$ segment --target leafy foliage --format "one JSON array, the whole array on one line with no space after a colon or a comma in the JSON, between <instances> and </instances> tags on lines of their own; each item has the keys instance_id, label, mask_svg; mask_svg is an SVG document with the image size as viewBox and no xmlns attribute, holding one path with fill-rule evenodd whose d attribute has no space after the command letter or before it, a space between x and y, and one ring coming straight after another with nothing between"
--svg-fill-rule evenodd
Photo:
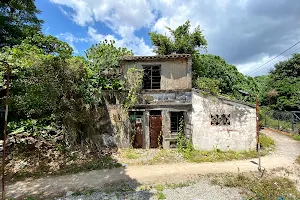
<instances>
[{"instance_id":1,"label":"leafy foliage","mask_svg":"<svg viewBox=\"0 0 300 200\"><path fill-rule=\"evenodd\" d=\"M107 131L108 125L104 129L99 123L103 118L105 114L105 109L101 107L101 96L98 92L99 89L94 87L91 83L92 73L87 67L87 61L81 57L72 57L66 52L72 52L72 49L67 48L64 50L58 46L64 43L52 37L42 37L50 43L45 42L45 45L37 46L33 44L28 44L26 40L19 45L11 48L5 48L5 52L0 54L0 58L5 58L11 65L13 73L17 74L19 78L12 83L10 91L10 104L9 108L14 111L10 115L15 121L31 119L39 120L54 115L52 119L62 130L65 135L65 138L68 144L90 144L92 138L98 132L101 136L102 131ZM47 43L59 48L46 51L43 47L47 47ZM51 43L57 41L59 44Z\"/></svg>"},{"instance_id":2,"label":"leafy foliage","mask_svg":"<svg viewBox=\"0 0 300 200\"><path fill-rule=\"evenodd\" d=\"M282 110L300 110L300 54L295 54L291 59L277 63L274 70L270 73L270 86L269 84L270 89L273 89L278 92L278 94L275 99L276 102L273 105L273 107Z\"/></svg>"},{"instance_id":3,"label":"leafy foliage","mask_svg":"<svg viewBox=\"0 0 300 200\"><path fill-rule=\"evenodd\" d=\"M72 56L73 50L68 43L65 42L60 40L57 38L51 35L48 35L46 36L42 34L35 34L35 35L28 37L24 40L23 39L22 44L27 44L38 47L38 48L43 50L45 54L49 54L58 55L62 57L70 58Z\"/></svg>"},{"instance_id":4,"label":"leafy foliage","mask_svg":"<svg viewBox=\"0 0 300 200\"><path fill-rule=\"evenodd\" d=\"M202 77L197 80L197 88L198 88L203 91L206 92L216 95L220 94L219 84L220 84L219 80L215 80L210 78Z\"/></svg>"},{"instance_id":5,"label":"leafy foliage","mask_svg":"<svg viewBox=\"0 0 300 200\"><path fill-rule=\"evenodd\" d=\"M254 97L245 99L237 90L244 90L248 92L253 94L257 94L258 90L257 85L255 81L252 77L246 77L241 73L237 69L235 66L228 64L225 60L218 56L208 54L204 55L195 54L193 57L193 85L198 88L202 90L207 91L213 94L220 94L227 95L234 98L243 100L254 101Z\"/></svg>"},{"instance_id":6,"label":"leafy foliage","mask_svg":"<svg viewBox=\"0 0 300 200\"><path fill-rule=\"evenodd\" d=\"M133 53L125 48L118 48L114 46L115 41L108 41L106 40L98 44L94 45L86 51L86 56L88 60L88 66L91 71L91 76L93 80L94 87L96 88L109 89L113 89L117 90L122 88L123 86L120 80L120 64L119 62L121 57L129 55L133 55Z\"/></svg>"},{"instance_id":7,"label":"leafy foliage","mask_svg":"<svg viewBox=\"0 0 300 200\"><path fill-rule=\"evenodd\" d=\"M126 111L137 103L138 99L138 95L142 87L143 76L144 74L142 69L133 68L129 68L126 75L126 81L128 92L128 94L125 100L124 107L124 108Z\"/></svg>"},{"instance_id":8,"label":"leafy foliage","mask_svg":"<svg viewBox=\"0 0 300 200\"><path fill-rule=\"evenodd\" d=\"M172 37L168 37L162 34L154 33L156 32L151 32L149 33L151 41L152 41L152 45L156 47L157 48L153 51L158 54L165 55L174 53L181 54L191 54L195 53L197 48L205 48L207 44L207 42L204 37L201 30L200 31L200 26L197 26L192 34L190 31L191 24L190 26L190 21L186 21L183 25L180 26L175 29L174 30L168 27L167 27Z\"/></svg>"},{"instance_id":9,"label":"leafy foliage","mask_svg":"<svg viewBox=\"0 0 300 200\"><path fill-rule=\"evenodd\" d=\"M33 35L41 31L41 25L43 21L38 19L36 15L41 12L35 7L34 0L2 0L0 3L0 48L7 46L12 46L16 44L21 44L22 40L29 36Z\"/></svg>"}]
</instances>

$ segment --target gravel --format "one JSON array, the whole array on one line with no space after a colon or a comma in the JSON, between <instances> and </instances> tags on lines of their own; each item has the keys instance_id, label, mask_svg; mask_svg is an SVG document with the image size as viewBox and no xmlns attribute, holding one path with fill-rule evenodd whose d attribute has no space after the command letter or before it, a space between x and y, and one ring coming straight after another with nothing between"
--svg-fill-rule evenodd
<instances>
[{"instance_id":1,"label":"gravel","mask_svg":"<svg viewBox=\"0 0 300 200\"><path fill-rule=\"evenodd\" d=\"M95 192L91 194L85 195L73 196L71 197L59 198L56 200L122 200L126 199L135 200L153 200L157 199L155 195L156 194L152 194L148 191L137 191L133 192L114 192L110 193L100 192Z\"/></svg>"},{"instance_id":2,"label":"gravel","mask_svg":"<svg viewBox=\"0 0 300 200\"><path fill-rule=\"evenodd\" d=\"M229 200L227 199L234 200L239 200L243 199L242 195L240 193L242 192L241 189L231 188L222 188L219 186L212 185L207 181L202 181L195 184L186 187L171 189L165 189L163 192L166 197L166 199L175 200L179 200L183 199L190 200Z\"/></svg>"},{"instance_id":3,"label":"gravel","mask_svg":"<svg viewBox=\"0 0 300 200\"><path fill-rule=\"evenodd\" d=\"M211 185L209 181L202 180L198 182L185 187L171 188L167 188L162 191L167 200L179 200L183 199L188 200L225 200L229 199L234 200L241 200L244 198L240 193L243 191L241 189L221 187L215 185ZM135 190L131 190L127 188L128 191L123 191L119 189L109 192L96 192L86 195L72 196L70 197L60 198L56 200L97 200L101 199L106 200L121 200L125 199L148 200L158 200L158 195L157 197L158 192L154 189L146 190L141 190L137 189Z\"/></svg>"}]
</instances>

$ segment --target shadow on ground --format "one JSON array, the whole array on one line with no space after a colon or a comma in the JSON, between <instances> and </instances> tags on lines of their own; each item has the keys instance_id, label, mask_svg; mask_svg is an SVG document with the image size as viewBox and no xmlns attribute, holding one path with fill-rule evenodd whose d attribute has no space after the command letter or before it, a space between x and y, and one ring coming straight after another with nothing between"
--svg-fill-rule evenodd
<instances>
[{"instance_id":1,"label":"shadow on ground","mask_svg":"<svg viewBox=\"0 0 300 200\"><path fill-rule=\"evenodd\" d=\"M62 199L142 199L146 200L151 198L154 194L136 180L129 177L126 173L126 165L118 168L97 170L66 175L53 177L54 176L35 179L30 178L25 180L9 184L6 185L6 197L13 199L24 199L28 198L39 199L55 199L53 198ZM66 197L66 194L72 192L72 196Z\"/></svg>"}]
</instances>

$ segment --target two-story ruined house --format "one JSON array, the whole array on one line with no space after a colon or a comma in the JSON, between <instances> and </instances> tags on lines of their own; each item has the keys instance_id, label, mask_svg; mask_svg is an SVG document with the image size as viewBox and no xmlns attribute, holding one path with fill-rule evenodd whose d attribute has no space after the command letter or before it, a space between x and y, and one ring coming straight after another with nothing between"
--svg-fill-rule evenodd
<instances>
[{"instance_id":1,"label":"two-story ruined house","mask_svg":"<svg viewBox=\"0 0 300 200\"><path fill-rule=\"evenodd\" d=\"M127 123L121 120L122 98L118 91L113 91L114 95L107 95L107 100L114 96L114 100L108 104L108 108L110 116L116 135L116 140L122 148L131 145L137 148L172 148L176 147L176 140L178 132L181 131L192 140L194 147L198 149L208 149L217 148L225 150L231 149L236 150L255 148L255 109L250 105L240 102L230 100L215 96L204 94L198 91L192 89L192 59L190 54L173 54L171 55L143 56L133 56L123 57L121 61L121 69L125 80L128 69L132 68L143 69L143 77L142 90L140 94L139 100L126 114L128 118ZM132 130L136 132L132 135Z\"/></svg>"}]
</instances>

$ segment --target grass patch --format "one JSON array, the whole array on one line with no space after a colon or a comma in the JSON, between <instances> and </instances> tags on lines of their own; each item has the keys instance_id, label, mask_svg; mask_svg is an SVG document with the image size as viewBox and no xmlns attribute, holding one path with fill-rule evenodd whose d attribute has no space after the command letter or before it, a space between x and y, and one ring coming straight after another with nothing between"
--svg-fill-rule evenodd
<instances>
[{"instance_id":1,"label":"grass patch","mask_svg":"<svg viewBox=\"0 0 300 200\"><path fill-rule=\"evenodd\" d=\"M258 179L256 177L245 174L238 173L240 174L227 174L215 175L215 177L211 179L211 183L214 184L229 187L237 187L246 189L252 193L247 194L249 199L271 199L269 200L275 199L300 199L300 194L296 187L295 183L289 179L284 177L270 177Z\"/></svg>"},{"instance_id":2,"label":"grass patch","mask_svg":"<svg viewBox=\"0 0 300 200\"><path fill-rule=\"evenodd\" d=\"M157 196L158 198L158 200L162 200L167 198L166 197L162 192L158 192Z\"/></svg>"},{"instance_id":3,"label":"grass patch","mask_svg":"<svg viewBox=\"0 0 300 200\"><path fill-rule=\"evenodd\" d=\"M264 149L274 149L275 145L274 140L266 135L260 135L260 140L261 148Z\"/></svg>"},{"instance_id":4,"label":"grass patch","mask_svg":"<svg viewBox=\"0 0 300 200\"><path fill-rule=\"evenodd\" d=\"M184 161L181 154L176 150L162 149L160 150L159 150L155 156L149 160L143 163L144 164L154 165L155 164L159 164L166 163L164 164L173 163L178 161L180 162Z\"/></svg>"},{"instance_id":5,"label":"grass patch","mask_svg":"<svg viewBox=\"0 0 300 200\"><path fill-rule=\"evenodd\" d=\"M300 135L298 134L293 134L292 137L294 140L300 141Z\"/></svg>"},{"instance_id":6,"label":"grass patch","mask_svg":"<svg viewBox=\"0 0 300 200\"><path fill-rule=\"evenodd\" d=\"M232 150L224 151L223 151L219 149L209 150L195 150L192 146L188 147L179 151L183 154L184 158L190 162L194 162L198 163L205 162L220 162L224 161L237 160L248 159L257 157L257 153L256 150L233 151ZM274 140L271 138L265 135L261 135L260 140L261 138L261 154L262 156L266 155L270 151L274 149L275 145Z\"/></svg>"},{"instance_id":7,"label":"grass patch","mask_svg":"<svg viewBox=\"0 0 300 200\"><path fill-rule=\"evenodd\" d=\"M228 150L230 151L224 151L217 149L216 150L208 151L202 150L198 150L184 151L183 154L186 159L190 162L194 162L198 163L205 162L217 162L233 160L238 160L250 158L253 158L257 156L257 152L255 150L241 151L234 151Z\"/></svg>"},{"instance_id":8,"label":"grass patch","mask_svg":"<svg viewBox=\"0 0 300 200\"><path fill-rule=\"evenodd\" d=\"M141 155L136 152L135 149L122 149L121 153L122 157L126 158L127 159L137 159L141 157Z\"/></svg>"}]
</instances>

